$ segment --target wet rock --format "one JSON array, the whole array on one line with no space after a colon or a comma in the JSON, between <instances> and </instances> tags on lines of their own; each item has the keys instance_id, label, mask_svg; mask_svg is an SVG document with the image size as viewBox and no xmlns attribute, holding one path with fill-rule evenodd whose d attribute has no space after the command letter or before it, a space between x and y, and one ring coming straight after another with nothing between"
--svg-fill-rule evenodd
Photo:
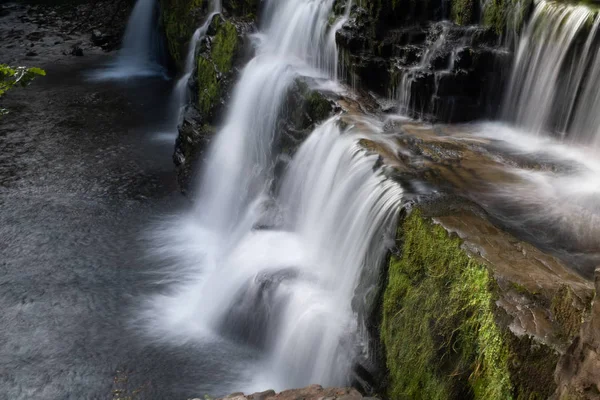
<instances>
[{"instance_id":1,"label":"wet rock","mask_svg":"<svg viewBox=\"0 0 600 400\"><path fill-rule=\"evenodd\" d=\"M79 45L73 45L71 49L70 55L77 56L79 57L84 55L83 50Z\"/></svg>"},{"instance_id":2,"label":"wet rock","mask_svg":"<svg viewBox=\"0 0 600 400\"><path fill-rule=\"evenodd\" d=\"M219 120L225 113L225 108L229 103L230 96L240 68L248 59L250 54L246 53L244 43L248 33L254 30L254 26L246 21L237 19L226 19L220 15L216 15L210 25L206 36L197 46L197 56L194 70L190 79L189 86L191 94L191 102L187 108L183 122L180 126L173 158L177 167L177 173L179 185L184 193L189 191L193 172L201 159L208 142L216 131L215 127Z\"/></svg>"},{"instance_id":3,"label":"wet rock","mask_svg":"<svg viewBox=\"0 0 600 400\"><path fill-rule=\"evenodd\" d=\"M428 183L410 204L411 214L403 216L398 235L397 248L393 251L385 297L382 330L391 380L388 392L390 398L398 398L399 394L419 396L449 398L548 398L556 391L558 398L595 398L598 366L600 310L592 300L595 290L582 265L563 256L566 251L559 250L569 236L563 233L560 241L541 248L540 234L533 238L506 225L494 204L504 200L482 195L494 185L519 187L521 178L503 164L514 165L522 161L501 153L487 140L460 134L461 127L451 126L430 127L413 123L389 123L385 132L402 132L397 138L400 149L389 148L384 144L364 140L360 143L369 151L380 155L380 160L395 172L388 172L410 192L415 181ZM593 254L594 243L579 239L573 252ZM549 168L545 166L523 164L529 168ZM512 217L521 211L509 208ZM492 350L487 340L495 343Z\"/></svg>"},{"instance_id":4,"label":"wet rock","mask_svg":"<svg viewBox=\"0 0 600 400\"><path fill-rule=\"evenodd\" d=\"M236 393L220 399L219 400L231 399L240 400L327 400L360 400L364 399L360 393L352 388L324 388L319 385L312 385L305 388L288 390L276 394L273 390L246 395L242 393Z\"/></svg>"},{"instance_id":5,"label":"wet rock","mask_svg":"<svg viewBox=\"0 0 600 400\"><path fill-rule=\"evenodd\" d=\"M561 359L556 370L556 378L558 382L558 387L555 394L558 399L579 399L584 400L598 399L600 395L600 268L596 268L595 273L595 296L590 311L584 314L584 320L578 335Z\"/></svg>"},{"instance_id":6,"label":"wet rock","mask_svg":"<svg viewBox=\"0 0 600 400\"><path fill-rule=\"evenodd\" d=\"M104 34L100 31L96 29L92 31L91 39L92 43L96 46L105 46L108 42L110 40L109 36L108 36Z\"/></svg>"},{"instance_id":7,"label":"wet rock","mask_svg":"<svg viewBox=\"0 0 600 400\"><path fill-rule=\"evenodd\" d=\"M383 0L380 4L354 10L349 21L336 33L336 40L341 51L347 81L355 82L358 87L375 92L381 96L394 98L407 114L418 118L448 122L461 122L494 115L498 107L496 94L504 85L504 71L509 70L510 60L509 53L497 45L499 41L493 30L485 27L461 26L441 19L450 17L450 9L437 1L420 4L405 4L405 8L400 8L398 2L387 3ZM445 77L443 91L438 93L437 77ZM468 82L470 90L465 95L460 85ZM424 78L432 75L436 77L435 82ZM411 21L402 25L401 20Z\"/></svg>"}]
</instances>

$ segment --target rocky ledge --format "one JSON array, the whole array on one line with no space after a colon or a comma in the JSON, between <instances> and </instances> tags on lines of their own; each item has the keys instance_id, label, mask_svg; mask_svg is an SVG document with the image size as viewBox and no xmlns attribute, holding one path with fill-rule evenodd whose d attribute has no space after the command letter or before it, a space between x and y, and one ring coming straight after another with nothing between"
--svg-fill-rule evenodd
<instances>
[{"instance_id":1,"label":"rocky ledge","mask_svg":"<svg viewBox=\"0 0 600 400\"><path fill-rule=\"evenodd\" d=\"M235 393L218 400L306 400L367 400L375 398L363 397L358 391L352 388L324 388L319 385L312 385L305 388L288 390L278 393L272 390L246 395L242 393ZM201 400L199 399L191 399L194 400Z\"/></svg>"},{"instance_id":2,"label":"rocky ledge","mask_svg":"<svg viewBox=\"0 0 600 400\"><path fill-rule=\"evenodd\" d=\"M495 140L468 134L470 126L433 126L407 122L391 122L386 126L387 142L361 140L366 151L377 153L388 174L405 188L407 201L398 225L396 246L389 260L380 328L389 378L388 398L547 399L596 399L600 397L600 339L598 299L600 274L598 255L598 225L581 220L572 231L567 224L559 224L561 231L549 233L556 224L547 223L555 211L547 203L543 213L535 213L544 204L536 199L520 198L521 192L536 193L523 176L564 172L573 166L547 161L535 162L536 157L527 158L498 147ZM517 215L517 221L506 218Z\"/></svg>"}]
</instances>

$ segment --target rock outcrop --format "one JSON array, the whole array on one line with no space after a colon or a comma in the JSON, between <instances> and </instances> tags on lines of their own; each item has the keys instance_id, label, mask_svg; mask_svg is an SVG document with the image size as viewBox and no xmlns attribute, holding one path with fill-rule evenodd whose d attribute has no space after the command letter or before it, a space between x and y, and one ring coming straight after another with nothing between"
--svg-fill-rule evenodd
<instances>
[{"instance_id":1,"label":"rock outcrop","mask_svg":"<svg viewBox=\"0 0 600 400\"><path fill-rule=\"evenodd\" d=\"M486 196L470 196L490 189L489 183L508 185L518 180L493 151L486 139L461 137L460 128L438 127L403 123L390 125L387 130L395 133L397 148L363 139L363 147L380 155L380 161L390 168L388 173L407 189L407 207L398 228L397 245L388 264L388 279L384 295L381 334L389 377L387 392L390 398L453 398L494 399L597 398L598 335L594 283L588 279L589 269L598 260L575 260L563 257L563 252L551 253L530 242L522 227L516 230L492 214L497 211ZM593 254L594 243L582 239L571 243L583 253ZM416 181L427 182L429 189L418 191ZM528 165L524 168L561 168L547 165ZM513 158L510 163L521 162Z\"/></svg>"},{"instance_id":2,"label":"rock outcrop","mask_svg":"<svg viewBox=\"0 0 600 400\"><path fill-rule=\"evenodd\" d=\"M246 395L242 393L235 393L218 400L306 400L366 400L370 399L362 396L359 392L352 388L324 388L319 385L312 385L305 388L288 390L278 393L272 390Z\"/></svg>"},{"instance_id":3,"label":"rock outcrop","mask_svg":"<svg viewBox=\"0 0 600 400\"><path fill-rule=\"evenodd\" d=\"M399 105L402 112L421 118L449 122L466 121L493 116L501 99L496 95L505 83L505 75L510 70L511 52L502 45L498 34L492 25L474 25L479 17L478 2L462 1L451 2L431 1L427 2L397 1L382 1L353 9L350 20L337 33L337 42L341 49L343 69L347 80L356 86L373 91L381 96L394 99Z\"/></svg>"}]
</instances>

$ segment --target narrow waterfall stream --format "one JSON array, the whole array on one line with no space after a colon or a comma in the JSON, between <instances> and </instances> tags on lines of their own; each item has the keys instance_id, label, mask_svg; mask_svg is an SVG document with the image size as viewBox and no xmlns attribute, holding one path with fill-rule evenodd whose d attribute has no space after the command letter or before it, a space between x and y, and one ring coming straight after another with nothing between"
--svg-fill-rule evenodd
<instances>
[{"instance_id":1,"label":"narrow waterfall stream","mask_svg":"<svg viewBox=\"0 0 600 400\"><path fill-rule=\"evenodd\" d=\"M348 381L359 339L356 316L350 305L361 271L367 259L375 269L382 263L387 241L381 239L390 235L403 191L374 168L377 157L367 155L356 144L361 135L341 129L334 118L316 128L294 157L276 193L272 192L275 162L274 145L278 140L277 117L288 89L297 77L306 76L324 80L337 75L337 53L328 24L332 1L265 1L263 25L256 57L245 67L234 91L231 107L223 127L214 139L201 175L195 210L189 217L194 236L184 229L175 240L196 247L194 265L179 265L177 274L185 274L184 283L174 285L172 296L150 299L150 333L168 341L190 332L189 340L223 336L262 349L264 356L250 384L254 388L272 387L280 389L318 383L326 385L345 385Z\"/></svg>"},{"instance_id":2,"label":"narrow waterfall stream","mask_svg":"<svg viewBox=\"0 0 600 400\"><path fill-rule=\"evenodd\" d=\"M188 86L190 78L194 70L197 44L203 39L207 31L214 16L221 12L221 7L220 0L212 0L208 16L202 26L198 27L194 32L189 42L186 56L181 77L177 81L173 89L172 97L170 101L172 105L173 126L175 132L178 126L181 122L185 108L189 100Z\"/></svg>"},{"instance_id":3,"label":"narrow waterfall stream","mask_svg":"<svg viewBox=\"0 0 600 400\"><path fill-rule=\"evenodd\" d=\"M111 79L128 79L138 77L166 75L166 71L164 65L167 57L162 35L158 27L159 10L157 0L137 0L129 19L120 50L116 59L105 67L91 74L92 79L102 80Z\"/></svg>"}]
</instances>

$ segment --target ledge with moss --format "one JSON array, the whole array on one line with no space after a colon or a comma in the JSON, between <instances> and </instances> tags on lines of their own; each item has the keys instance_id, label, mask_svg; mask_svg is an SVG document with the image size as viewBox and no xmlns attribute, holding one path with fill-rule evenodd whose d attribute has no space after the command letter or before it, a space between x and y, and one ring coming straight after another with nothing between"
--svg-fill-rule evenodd
<instances>
[{"instance_id":1,"label":"ledge with moss","mask_svg":"<svg viewBox=\"0 0 600 400\"><path fill-rule=\"evenodd\" d=\"M582 323L577 318L579 311L573 304L571 285L583 282L569 282L568 286L552 285L556 290L552 298L531 292L530 281L519 279L527 273L513 274L466 249L480 236L470 236L475 232L470 227L486 230L484 238L507 235L473 214L437 218L437 224L417 209L403 222L398 234L402 251L390 258L388 282L384 296L381 336L385 346L390 377L389 397L397 399L546 399L557 390L553 375L561 351L565 350L573 323ZM553 315L548 306L552 302L563 304L560 313ZM463 241L455 232L465 234L464 228L470 231ZM508 241L501 254L510 252ZM526 306L524 314L518 306ZM586 284L583 291L590 289Z\"/></svg>"},{"instance_id":2,"label":"ledge with moss","mask_svg":"<svg viewBox=\"0 0 600 400\"><path fill-rule=\"evenodd\" d=\"M407 197L415 179L436 190L409 200L414 210L401 221L397 233L397 245L389 261L388 281L385 286L380 334L389 375L387 392L392 399L547 399L585 399L598 397L567 397L573 395L595 393L600 363L600 335L595 328L600 320L600 309L594 305L594 282L588 279L587 270L576 271L568 258L561 258L529 242L527 236L491 217L489 203L480 206L474 199L492 188L518 186L519 180L503 162L535 170L552 170L558 166L532 163L503 152L504 162L494 152L498 150L484 139L468 136L468 126L432 126L403 122L389 122L385 129L395 143L363 139L360 143L366 150L380 155L380 162L387 166L389 175L407 187ZM583 249L594 244L583 241L575 244Z\"/></svg>"}]
</instances>

